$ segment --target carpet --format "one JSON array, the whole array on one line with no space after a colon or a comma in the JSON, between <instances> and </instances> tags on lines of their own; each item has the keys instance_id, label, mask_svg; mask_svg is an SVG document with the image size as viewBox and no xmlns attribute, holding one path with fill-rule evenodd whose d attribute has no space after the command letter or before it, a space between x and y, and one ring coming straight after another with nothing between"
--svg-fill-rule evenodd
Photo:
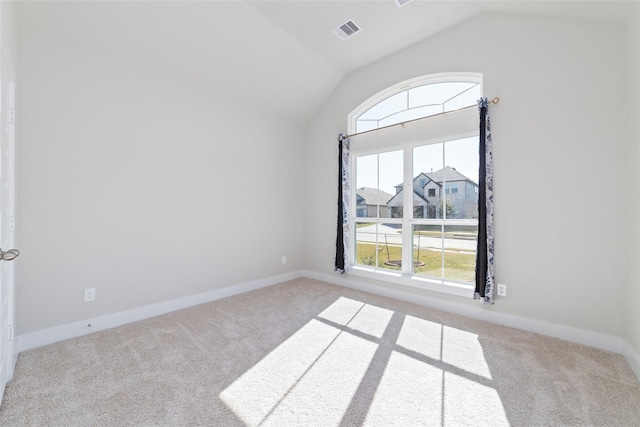
<instances>
[{"instance_id":1,"label":"carpet","mask_svg":"<svg viewBox=\"0 0 640 427\"><path fill-rule=\"evenodd\" d=\"M0 410L0 426L149 426L154 425L205 426L503 426L640 426L640 383L621 355L304 278L20 353L13 381L7 386Z\"/></svg>"}]
</instances>

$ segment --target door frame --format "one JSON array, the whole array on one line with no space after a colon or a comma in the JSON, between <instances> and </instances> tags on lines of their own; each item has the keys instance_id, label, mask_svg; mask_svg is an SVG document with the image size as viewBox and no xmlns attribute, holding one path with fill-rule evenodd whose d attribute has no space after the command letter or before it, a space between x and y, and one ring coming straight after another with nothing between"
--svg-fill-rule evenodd
<instances>
[{"instance_id":1,"label":"door frame","mask_svg":"<svg viewBox=\"0 0 640 427\"><path fill-rule=\"evenodd\" d=\"M15 77L14 64L6 55L4 49L0 49L0 103L0 246L3 250L15 247L15 198L15 129L16 125L15 114ZM0 344L0 399L1 403L6 384L12 379L18 357L18 348L15 337L15 262L0 262L0 295L6 292L7 300L6 312L2 307L0 299L0 325L6 325L6 330L0 331L0 339L7 341Z\"/></svg>"}]
</instances>

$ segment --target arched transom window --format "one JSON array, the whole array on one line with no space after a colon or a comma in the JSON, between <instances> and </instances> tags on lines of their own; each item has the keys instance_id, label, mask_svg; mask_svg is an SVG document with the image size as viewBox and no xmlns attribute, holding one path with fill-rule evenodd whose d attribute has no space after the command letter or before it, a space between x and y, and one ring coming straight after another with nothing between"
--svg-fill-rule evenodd
<instances>
[{"instance_id":1,"label":"arched transom window","mask_svg":"<svg viewBox=\"0 0 640 427\"><path fill-rule=\"evenodd\" d=\"M420 85L413 87L396 89L395 93L387 94L385 98L379 101L356 117L356 132L362 132L416 119L456 110L462 108L475 105L477 101L481 96L481 85L477 78L469 76L460 76L453 80L443 81L439 78L425 84L424 80Z\"/></svg>"}]
</instances>

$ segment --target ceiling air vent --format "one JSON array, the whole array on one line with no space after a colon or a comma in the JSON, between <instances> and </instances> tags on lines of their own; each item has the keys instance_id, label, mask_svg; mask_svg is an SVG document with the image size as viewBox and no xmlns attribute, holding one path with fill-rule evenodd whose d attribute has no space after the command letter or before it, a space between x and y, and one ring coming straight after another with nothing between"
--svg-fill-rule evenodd
<instances>
[{"instance_id":1,"label":"ceiling air vent","mask_svg":"<svg viewBox=\"0 0 640 427\"><path fill-rule=\"evenodd\" d=\"M333 32L336 36L342 40L345 40L362 30L351 20L348 20L347 22L338 27L333 30Z\"/></svg>"},{"instance_id":2,"label":"ceiling air vent","mask_svg":"<svg viewBox=\"0 0 640 427\"><path fill-rule=\"evenodd\" d=\"M394 0L396 5L400 8L404 6L412 0Z\"/></svg>"}]
</instances>

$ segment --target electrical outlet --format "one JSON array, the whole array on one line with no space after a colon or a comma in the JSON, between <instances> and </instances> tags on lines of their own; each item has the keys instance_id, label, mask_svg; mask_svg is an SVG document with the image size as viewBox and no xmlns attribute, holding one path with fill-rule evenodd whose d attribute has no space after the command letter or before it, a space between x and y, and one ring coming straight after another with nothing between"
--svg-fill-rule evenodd
<instances>
[{"instance_id":1,"label":"electrical outlet","mask_svg":"<svg viewBox=\"0 0 640 427\"><path fill-rule=\"evenodd\" d=\"M282 256L282 264L286 264L287 262L287 258L286 256Z\"/></svg>"},{"instance_id":2,"label":"electrical outlet","mask_svg":"<svg viewBox=\"0 0 640 427\"><path fill-rule=\"evenodd\" d=\"M498 284L497 287L497 294L500 296L506 296L507 294L507 285L505 284Z\"/></svg>"},{"instance_id":3,"label":"electrical outlet","mask_svg":"<svg viewBox=\"0 0 640 427\"><path fill-rule=\"evenodd\" d=\"M95 293L95 288L86 288L88 289L84 289L84 302L91 302L95 301L96 291Z\"/></svg>"}]
</instances>

